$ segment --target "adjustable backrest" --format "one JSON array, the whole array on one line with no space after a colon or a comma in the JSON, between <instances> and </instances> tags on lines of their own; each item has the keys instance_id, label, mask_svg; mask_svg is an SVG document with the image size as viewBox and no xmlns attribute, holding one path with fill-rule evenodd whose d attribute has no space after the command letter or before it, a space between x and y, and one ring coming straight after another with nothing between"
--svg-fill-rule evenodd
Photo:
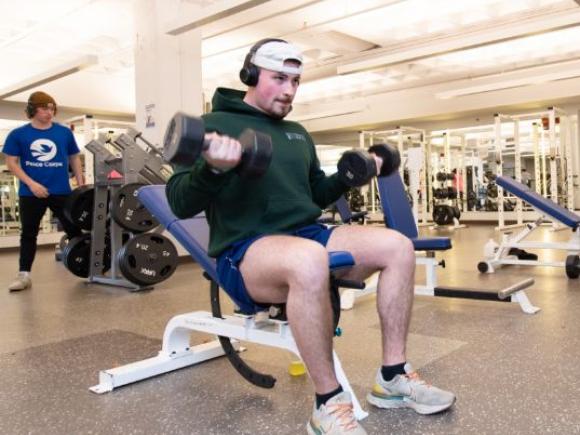
<instances>
[{"instance_id":1,"label":"adjustable backrest","mask_svg":"<svg viewBox=\"0 0 580 435\"><path fill-rule=\"evenodd\" d=\"M180 220L173 214L167 200L164 185L151 185L140 188L138 192L138 197L140 201L181 244L189 252L192 257L208 274L215 282L219 282L216 269L215 260L208 256L207 250L202 244L207 245L207 238L205 228L209 228L205 219L195 218ZM203 234L203 240L197 240L194 236L195 233Z\"/></svg>"},{"instance_id":2,"label":"adjustable backrest","mask_svg":"<svg viewBox=\"0 0 580 435\"><path fill-rule=\"evenodd\" d=\"M348 202L345 197L345 196L342 195L335 203L335 205L340 216L341 220L343 223L347 223L351 221L352 217L352 213L349 206Z\"/></svg>"},{"instance_id":3,"label":"adjustable backrest","mask_svg":"<svg viewBox=\"0 0 580 435\"><path fill-rule=\"evenodd\" d=\"M499 176L496 180L497 184L511 193L527 202L534 207L572 228L577 228L580 224L580 216L549 199L545 198L525 185L511 178L503 176Z\"/></svg>"},{"instance_id":4,"label":"adjustable backrest","mask_svg":"<svg viewBox=\"0 0 580 435\"><path fill-rule=\"evenodd\" d=\"M398 231L411 239L418 237L418 232L414 217L408 199L403 182L398 171L396 171L388 177L377 177L381 204L386 225L390 228Z\"/></svg>"}]
</instances>

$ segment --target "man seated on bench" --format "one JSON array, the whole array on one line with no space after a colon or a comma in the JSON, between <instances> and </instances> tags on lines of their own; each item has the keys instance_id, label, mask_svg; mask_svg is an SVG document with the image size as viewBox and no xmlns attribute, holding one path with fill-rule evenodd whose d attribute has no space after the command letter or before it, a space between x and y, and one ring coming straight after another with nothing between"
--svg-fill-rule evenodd
<instances>
[{"instance_id":1,"label":"man seated on bench","mask_svg":"<svg viewBox=\"0 0 580 435\"><path fill-rule=\"evenodd\" d=\"M370 403L381 408L409 407L422 414L430 414L450 408L456 399L452 393L430 386L418 377L406 360L406 339L413 300L415 257L413 246L408 238L387 228L346 225L332 228L316 223L322 208L337 200L348 188L336 175L326 176L320 168L312 139L300 124L282 120L290 112L302 70L302 54L292 45L282 40L262 40L253 46L246 58L240 76L248 88L247 92L219 88L213 98L213 113L204 116L206 130L210 145L192 167L178 167L167 185L167 196L174 213L181 218L189 218L204 210L210 226L209 254L216 258L220 283L243 312L254 313L273 303L286 303L287 318L301 356L314 384L316 395L313 415L307 425L309 434L366 434L354 417L350 395L342 390L335 376L332 354L333 342L333 320L329 289L328 251L349 251L357 264L342 278L360 281L380 270L377 299L382 335L382 367L377 371L375 384L367 398ZM233 139L246 127L271 135L273 144L272 161L265 175L258 179L245 179L232 170L241 160L241 144Z\"/></svg>"}]
</instances>

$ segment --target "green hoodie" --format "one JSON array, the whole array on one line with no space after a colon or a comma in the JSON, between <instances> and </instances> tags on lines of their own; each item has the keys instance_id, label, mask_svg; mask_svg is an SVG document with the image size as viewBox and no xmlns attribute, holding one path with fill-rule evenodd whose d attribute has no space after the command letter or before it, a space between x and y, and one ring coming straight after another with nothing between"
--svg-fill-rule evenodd
<instances>
[{"instance_id":1,"label":"green hoodie","mask_svg":"<svg viewBox=\"0 0 580 435\"><path fill-rule=\"evenodd\" d=\"M327 177L321 169L312 138L299 123L275 119L243 102L245 93L231 89L218 88L213 98L213 112L203 116L207 132L213 131L236 138L246 127L269 134L272 138L273 152L271 164L263 177L252 181L240 178L235 170L220 174L213 173L201 156L192 167L178 167L167 184L166 191L169 203L174 213L181 219L192 217L204 210L210 227L209 256L216 257L236 241L262 234L283 233L299 227L315 223L324 208L336 201L348 188L334 175Z\"/></svg>"}]
</instances>

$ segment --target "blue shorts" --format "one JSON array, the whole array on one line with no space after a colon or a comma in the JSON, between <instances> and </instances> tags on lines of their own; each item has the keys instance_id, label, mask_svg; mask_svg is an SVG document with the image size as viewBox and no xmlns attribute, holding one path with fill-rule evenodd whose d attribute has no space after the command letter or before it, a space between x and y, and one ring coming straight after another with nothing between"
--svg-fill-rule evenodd
<instances>
[{"instance_id":1,"label":"blue shorts","mask_svg":"<svg viewBox=\"0 0 580 435\"><path fill-rule=\"evenodd\" d=\"M315 241L326 247L332 231L335 227L329 228L321 224L313 224L301 228L297 230L285 233L269 234L260 235L241 240L235 243L217 258L217 271L220 285L238 306L241 312L250 314L267 309L270 304L260 304L253 301L248 293L240 271L238 267L251 244L257 240L268 235L288 235L300 237Z\"/></svg>"}]
</instances>

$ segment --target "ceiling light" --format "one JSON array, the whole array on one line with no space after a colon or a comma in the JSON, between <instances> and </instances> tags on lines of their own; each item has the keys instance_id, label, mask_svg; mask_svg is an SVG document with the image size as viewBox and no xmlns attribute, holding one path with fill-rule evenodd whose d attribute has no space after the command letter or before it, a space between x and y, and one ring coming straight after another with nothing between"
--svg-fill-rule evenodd
<instances>
[{"instance_id":1,"label":"ceiling light","mask_svg":"<svg viewBox=\"0 0 580 435\"><path fill-rule=\"evenodd\" d=\"M465 96L500 90L509 89L526 86L533 85L560 80L580 77L580 68L547 74L502 81L498 81L492 83L441 92L434 95L439 99L448 99L461 96Z\"/></svg>"}]
</instances>

